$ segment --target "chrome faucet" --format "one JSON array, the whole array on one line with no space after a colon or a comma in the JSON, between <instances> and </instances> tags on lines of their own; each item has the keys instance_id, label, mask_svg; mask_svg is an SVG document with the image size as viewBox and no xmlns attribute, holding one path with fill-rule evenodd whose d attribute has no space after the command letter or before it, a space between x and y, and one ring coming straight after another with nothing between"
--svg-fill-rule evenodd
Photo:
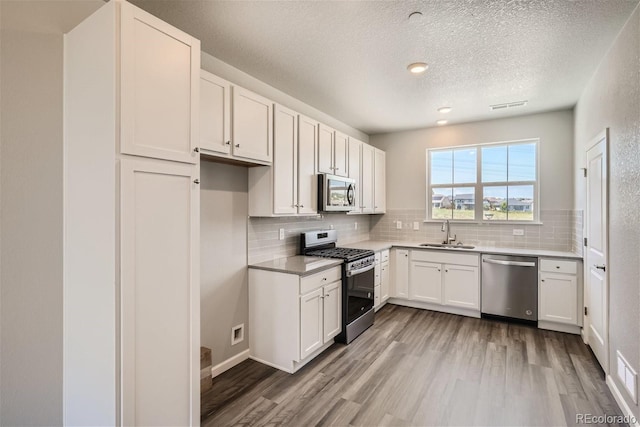
<instances>
[{"instance_id":1,"label":"chrome faucet","mask_svg":"<svg viewBox=\"0 0 640 427\"><path fill-rule=\"evenodd\" d=\"M445 244L452 244L450 243L456 240L456 236L455 234L452 238L450 232L450 224L449 220L445 220L442 225L441 232L446 232L446 236L444 241L442 242Z\"/></svg>"}]
</instances>

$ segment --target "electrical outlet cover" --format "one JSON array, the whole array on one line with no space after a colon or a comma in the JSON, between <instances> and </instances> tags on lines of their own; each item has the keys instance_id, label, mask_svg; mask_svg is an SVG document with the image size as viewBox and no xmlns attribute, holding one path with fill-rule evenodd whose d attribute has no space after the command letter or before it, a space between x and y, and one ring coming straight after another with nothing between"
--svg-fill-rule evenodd
<instances>
[{"instance_id":1,"label":"electrical outlet cover","mask_svg":"<svg viewBox=\"0 0 640 427\"><path fill-rule=\"evenodd\" d=\"M420 222L417 221L413 222L413 230L419 230L419 223Z\"/></svg>"},{"instance_id":2,"label":"electrical outlet cover","mask_svg":"<svg viewBox=\"0 0 640 427\"><path fill-rule=\"evenodd\" d=\"M513 229L513 236L524 236L524 229Z\"/></svg>"},{"instance_id":3,"label":"electrical outlet cover","mask_svg":"<svg viewBox=\"0 0 640 427\"><path fill-rule=\"evenodd\" d=\"M396 228L398 229L402 229L402 221L398 220L397 222L396 220Z\"/></svg>"}]
</instances>

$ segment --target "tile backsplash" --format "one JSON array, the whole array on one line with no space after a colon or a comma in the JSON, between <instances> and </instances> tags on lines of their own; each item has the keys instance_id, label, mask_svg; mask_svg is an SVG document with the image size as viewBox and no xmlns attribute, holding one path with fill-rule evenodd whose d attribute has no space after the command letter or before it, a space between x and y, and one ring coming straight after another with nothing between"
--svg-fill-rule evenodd
<instances>
[{"instance_id":1,"label":"tile backsplash","mask_svg":"<svg viewBox=\"0 0 640 427\"><path fill-rule=\"evenodd\" d=\"M306 231L335 228L338 232L338 244L342 245L370 239L370 215L349 215L342 213L325 213L314 217L281 217L273 218L253 217L248 219L248 261L250 264L299 254L300 234ZM285 229L285 240L279 240L279 229ZM359 224L356 229L355 223Z\"/></svg>"},{"instance_id":2,"label":"tile backsplash","mask_svg":"<svg viewBox=\"0 0 640 427\"><path fill-rule=\"evenodd\" d=\"M540 213L542 225L512 224L473 224L451 223L451 233L456 235L457 241L481 246L532 249L542 249L562 251L574 251L577 242L582 240L582 211L562 210L544 210ZM441 231L442 222L430 223L424 223L425 210L387 210L386 215L372 217L370 237L373 240L422 242L436 242L443 241L445 233ZM514 229L523 230L523 236L513 236ZM413 230L414 221L418 223L419 230ZM397 221L402 221L401 230L396 227Z\"/></svg>"}]
</instances>

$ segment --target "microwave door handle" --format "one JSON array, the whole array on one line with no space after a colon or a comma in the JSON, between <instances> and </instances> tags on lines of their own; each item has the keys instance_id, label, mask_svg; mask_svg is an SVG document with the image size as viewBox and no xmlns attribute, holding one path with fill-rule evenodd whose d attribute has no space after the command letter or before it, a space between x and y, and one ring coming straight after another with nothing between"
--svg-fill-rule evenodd
<instances>
[{"instance_id":1,"label":"microwave door handle","mask_svg":"<svg viewBox=\"0 0 640 427\"><path fill-rule=\"evenodd\" d=\"M354 186L353 184L349 184L349 186L347 190L347 201L349 206L352 206L354 203Z\"/></svg>"}]
</instances>

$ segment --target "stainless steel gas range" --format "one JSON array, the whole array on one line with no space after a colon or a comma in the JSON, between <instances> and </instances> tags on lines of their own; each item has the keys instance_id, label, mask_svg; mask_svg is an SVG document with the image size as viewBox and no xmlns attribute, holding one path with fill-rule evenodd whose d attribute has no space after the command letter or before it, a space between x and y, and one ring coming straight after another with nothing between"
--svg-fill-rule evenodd
<instances>
[{"instance_id":1,"label":"stainless steel gas range","mask_svg":"<svg viewBox=\"0 0 640 427\"><path fill-rule=\"evenodd\" d=\"M344 260L342 271L342 333L336 337L336 341L348 344L374 323L374 273L375 261L374 252L370 250L343 248L336 248L337 236L337 230L318 230L301 234L301 255L335 258Z\"/></svg>"}]
</instances>

